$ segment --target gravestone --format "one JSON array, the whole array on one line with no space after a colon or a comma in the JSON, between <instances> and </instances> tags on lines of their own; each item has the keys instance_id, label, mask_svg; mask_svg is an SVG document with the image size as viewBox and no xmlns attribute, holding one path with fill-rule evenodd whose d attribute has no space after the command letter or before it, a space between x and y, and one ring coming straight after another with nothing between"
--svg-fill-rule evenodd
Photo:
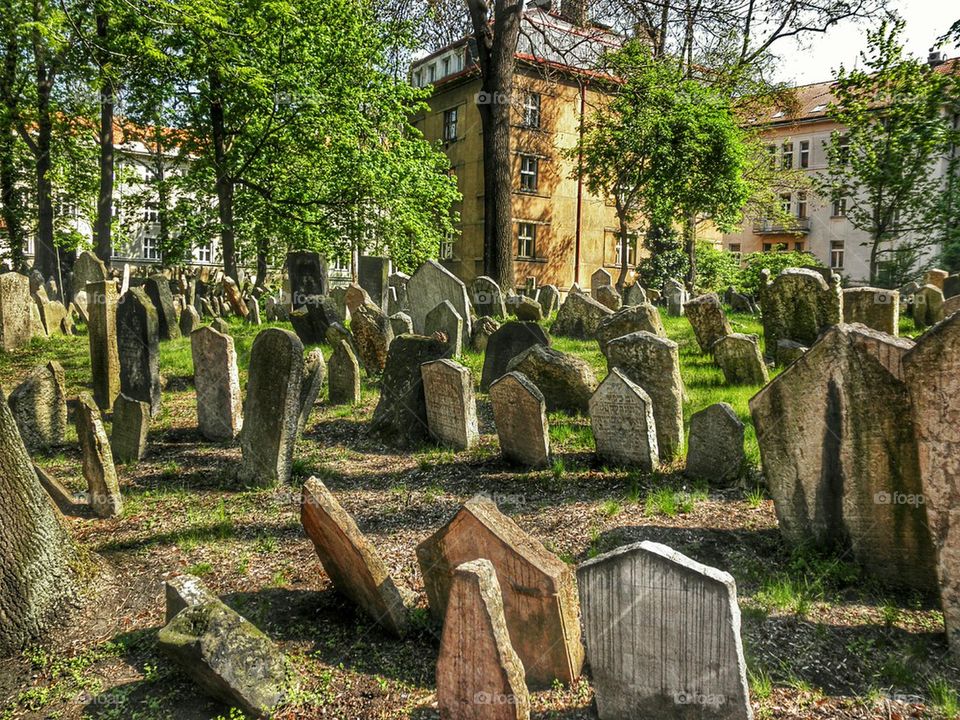
<instances>
[{"instance_id":1,"label":"gravestone","mask_svg":"<svg viewBox=\"0 0 960 720\"><path fill-rule=\"evenodd\" d=\"M933 285L942 291L944 290L944 285L946 278L950 275L947 271L936 268L926 271L923 283Z\"/></svg>"},{"instance_id":2,"label":"gravestone","mask_svg":"<svg viewBox=\"0 0 960 720\"><path fill-rule=\"evenodd\" d=\"M534 345L550 346L550 339L538 323L511 321L502 325L491 334L487 340L481 376L480 389L486 392L494 381L506 373L510 361Z\"/></svg>"},{"instance_id":3,"label":"gravestone","mask_svg":"<svg viewBox=\"0 0 960 720\"><path fill-rule=\"evenodd\" d=\"M598 716L602 720L635 720L639 718L668 718L732 720L752 720L745 661L740 634L740 615L734 578L727 573L698 563L660 543L643 542L625 546L582 563L577 571L586 646L596 698Z\"/></svg>"},{"instance_id":4,"label":"gravestone","mask_svg":"<svg viewBox=\"0 0 960 720\"><path fill-rule=\"evenodd\" d=\"M636 282L624 289L623 298L623 305L627 307L645 304L648 302L646 292L639 282Z\"/></svg>"},{"instance_id":5,"label":"gravestone","mask_svg":"<svg viewBox=\"0 0 960 720\"><path fill-rule=\"evenodd\" d=\"M327 295L329 288L326 263L317 252L298 251L286 254L285 269L288 281L292 307L296 310L304 306L310 297Z\"/></svg>"},{"instance_id":6,"label":"gravestone","mask_svg":"<svg viewBox=\"0 0 960 720\"><path fill-rule=\"evenodd\" d=\"M471 348L476 351L485 353L486 351L489 339L492 335L500 327L500 323L496 320L490 317L483 317L475 320L473 324L473 330L471 340Z\"/></svg>"},{"instance_id":7,"label":"gravestone","mask_svg":"<svg viewBox=\"0 0 960 720\"><path fill-rule=\"evenodd\" d=\"M944 315L943 307L944 299L942 291L934 285L928 284L920 288L913 296L913 316L916 329L922 330L935 324L943 319Z\"/></svg>"},{"instance_id":8,"label":"gravestone","mask_svg":"<svg viewBox=\"0 0 960 720\"><path fill-rule=\"evenodd\" d=\"M161 340L172 340L180 337L180 332L169 281L164 275L159 274L149 277L144 285L144 289L155 307L159 326L159 336Z\"/></svg>"},{"instance_id":9,"label":"gravestone","mask_svg":"<svg viewBox=\"0 0 960 720\"><path fill-rule=\"evenodd\" d=\"M942 290L946 299L960 295L960 273L955 273L945 278Z\"/></svg>"},{"instance_id":10,"label":"gravestone","mask_svg":"<svg viewBox=\"0 0 960 720\"><path fill-rule=\"evenodd\" d=\"M591 276L590 280L591 296L600 303L599 291L601 287L612 287L612 276L608 271L602 268L598 268Z\"/></svg>"},{"instance_id":11,"label":"gravestone","mask_svg":"<svg viewBox=\"0 0 960 720\"><path fill-rule=\"evenodd\" d=\"M527 534L485 497L479 494L467 502L448 523L415 548L432 616L438 622L448 617L448 606L456 568L466 562L484 558L493 565L502 591L505 618L511 641L525 668L527 683L534 687L549 687L556 679L567 685L579 677L583 661L574 577L570 567L550 552L535 538Z\"/></svg>"},{"instance_id":12,"label":"gravestone","mask_svg":"<svg viewBox=\"0 0 960 720\"><path fill-rule=\"evenodd\" d=\"M401 637L405 634L408 623L408 613L401 594L372 543L362 534L354 521L320 480L312 476L303 486L301 502L301 521L307 535L311 539L324 570L338 592L359 606L382 627L392 634Z\"/></svg>"},{"instance_id":13,"label":"gravestone","mask_svg":"<svg viewBox=\"0 0 960 720\"><path fill-rule=\"evenodd\" d=\"M622 307L622 301L620 296L615 287L611 285L603 285L595 290L595 299L601 304L615 312Z\"/></svg>"},{"instance_id":14,"label":"gravestone","mask_svg":"<svg viewBox=\"0 0 960 720\"><path fill-rule=\"evenodd\" d=\"M658 468L658 447L651 399L645 391L626 377L619 369L613 368L590 399L589 406L591 425L596 444L597 456L601 462L609 462L616 466L635 466L650 473Z\"/></svg>"},{"instance_id":15,"label":"gravestone","mask_svg":"<svg viewBox=\"0 0 960 720\"><path fill-rule=\"evenodd\" d=\"M899 293L894 290L887 290L869 287L857 287L843 289L843 322L849 324L860 323L875 330L895 336L899 334Z\"/></svg>"},{"instance_id":16,"label":"gravestone","mask_svg":"<svg viewBox=\"0 0 960 720\"><path fill-rule=\"evenodd\" d=\"M352 318L353 314L358 308L367 303L371 303L375 304L366 291L358 283L350 283L345 287L344 298L344 302L348 315Z\"/></svg>"},{"instance_id":17,"label":"gravestone","mask_svg":"<svg viewBox=\"0 0 960 720\"><path fill-rule=\"evenodd\" d=\"M507 316L504 300L504 296L499 285L492 278L485 276L478 276L471 284L471 300L478 316L483 317L503 318Z\"/></svg>"},{"instance_id":18,"label":"gravestone","mask_svg":"<svg viewBox=\"0 0 960 720\"><path fill-rule=\"evenodd\" d=\"M386 367L382 378L380 396L370 427L372 433L388 443L398 447L416 446L429 438L426 403L420 367L424 363L447 357L447 347L436 339L415 335L405 335L395 339L389 349Z\"/></svg>"},{"instance_id":19,"label":"gravestone","mask_svg":"<svg viewBox=\"0 0 960 720\"><path fill-rule=\"evenodd\" d=\"M77 316L82 324L87 324L88 320L88 296L85 290L83 290L75 294L72 302L70 306L72 310L76 311Z\"/></svg>"},{"instance_id":20,"label":"gravestone","mask_svg":"<svg viewBox=\"0 0 960 720\"><path fill-rule=\"evenodd\" d=\"M823 330L842 321L842 295L839 276L833 275L829 285L821 272L808 268L787 268L771 281L768 269L761 272L760 302L765 343L768 351L776 348L780 339L790 339L808 347L812 345Z\"/></svg>"},{"instance_id":21,"label":"gravestone","mask_svg":"<svg viewBox=\"0 0 960 720\"><path fill-rule=\"evenodd\" d=\"M960 295L955 295L944 301L943 310L944 318L947 318L960 311Z\"/></svg>"},{"instance_id":22,"label":"gravestone","mask_svg":"<svg viewBox=\"0 0 960 720\"><path fill-rule=\"evenodd\" d=\"M243 409L244 423L239 436L243 458L240 470L240 482L253 486L266 487L289 482L293 451L297 433L300 410L300 392L303 376L303 345L294 333L276 328L270 328L259 332L253 344L250 356L246 401Z\"/></svg>"},{"instance_id":23,"label":"gravestone","mask_svg":"<svg viewBox=\"0 0 960 720\"><path fill-rule=\"evenodd\" d=\"M444 301L449 301L463 320L463 333L469 336L472 330L470 307L466 286L455 276L436 261L428 260L418 268L408 281L407 286L411 317L413 321L415 333L425 333L427 314Z\"/></svg>"},{"instance_id":24,"label":"gravestone","mask_svg":"<svg viewBox=\"0 0 960 720\"><path fill-rule=\"evenodd\" d=\"M224 276L222 283L224 295L232 311L237 316L246 319L249 314L249 310L245 302L242 297L240 289L235 281L230 276Z\"/></svg>"},{"instance_id":25,"label":"gravestone","mask_svg":"<svg viewBox=\"0 0 960 720\"><path fill-rule=\"evenodd\" d=\"M342 321L342 315L331 298L323 296L309 296L295 310L290 313L289 318L296 334L305 345L319 344L325 341L328 328L332 325Z\"/></svg>"},{"instance_id":26,"label":"gravestone","mask_svg":"<svg viewBox=\"0 0 960 720\"><path fill-rule=\"evenodd\" d=\"M726 383L732 385L761 385L766 383L769 378L767 367L763 359L759 346L758 336L738 333L733 333L721 338L713 345L714 361L723 373Z\"/></svg>"},{"instance_id":27,"label":"gravestone","mask_svg":"<svg viewBox=\"0 0 960 720\"><path fill-rule=\"evenodd\" d=\"M85 251L79 254L73 264L72 292L73 296L86 289L86 285L90 283L101 283L109 280L110 276L105 264L92 251Z\"/></svg>"},{"instance_id":28,"label":"gravestone","mask_svg":"<svg viewBox=\"0 0 960 720\"><path fill-rule=\"evenodd\" d=\"M678 317L684 315L684 307L688 299L687 291L683 283L672 278L665 281L663 288L663 298L666 304L668 315L672 317Z\"/></svg>"},{"instance_id":29,"label":"gravestone","mask_svg":"<svg viewBox=\"0 0 960 720\"><path fill-rule=\"evenodd\" d=\"M217 317L211 322L210 327L221 334L228 335L230 334L230 326L223 318Z\"/></svg>"},{"instance_id":30,"label":"gravestone","mask_svg":"<svg viewBox=\"0 0 960 720\"><path fill-rule=\"evenodd\" d=\"M602 352L611 339L642 330L661 337L667 337L658 309L650 304L644 303L625 307L617 312L602 319L597 327L595 336Z\"/></svg>"},{"instance_id":31,"label":"gravestone","mask_svg":"<svg viewBox=\"0 0 960 720\"><path fill-rule=\"evenodd\" d=\"M538 287L536 298L535 298L540 305L544 317L548 317L559 308L560 295L559 291L555 285L549 284Z\"/></svg>"},{"instance_id":32,"label":"gravestone","mask_svg":"<svg viewBox=\"0 0 960 720\"><path fill-rule=\"evenodd\" d=\"M120 392L132 400L149 403L151 415L155 416L160 412L161 390L159 372L159 323L157 313L146 292L140 288L132 288L120 299L117 309L117 341L120 364Z\"/></svg>"},{"instance_id":33,"label":"gravestone","mask_svg":"<svg viewBox=\"0 0 960 720\"><path fill-rule=\"evenodd\" d=\"M165 611L165 622L168 623L184 609L219 599L202 582L197 576L188 574L181 574L164 581Z\"/></svg>"},{"instance_id":34,"label":"gravestone","mask_svg":"<svg viewBox=\"0 0 960 720\"><path fill-rule=\"evenodd\" d=\"M397 297L397 289L388 285L387 290L387 301L385 311L388 315L392 315L402 311L401 310Z\"/></svg>"},{"instance_id":35,"label":"gravestone","mask_svg":"<svg viewBox=\"0 0 960 720\"><path fill-rule=\"evenodd\" d=\"M558 312L557 317L550 330L554 334L579 339L589 340L595 338L599 323L605 318L613 314L612 310L583 293L570 291Z\"/></svg>"},{"instance_id":36,"label":"gravestone","mask_svg":"<svg viewBox=\"0 0 960 720\"><path fill-rule=\"evenodd\" d=\"M64 322L68 317L67 310L60 302L56 301L43 299L38 296L36 300L36 306L47 335L51 337L58 335L71 334L64 331Z\"/></svg>"},{"instance_id":37,"label":"gravestone","mask_svg":"<svg viewBox=\"0 0 960 720\"><path fill-rule=\"evenodd\" d=\"M782 339L777 342L776 357L778 363L785 366L793 362L804 354L809 348L791 340L786 339Z\"/></svg>"},{"instance_id":38,"label":"gravestone","mask_svg":"<svg viewBox=\"0 0 960 720\"><path fill-rule=\"evenodd\" d=\"M366 292L376 306L385 314L387 307L390 267L390 261L388 257L360 255L358 265L358 283Z\"/></svg>"},{"instance_id":39,"label":"gravestone","mask_svg":"<svg viewBox=\"0 0 960 720\"><path fill-rule=\"evenodd\" d=\"M732 329L727 319L719 298L716 293L708 293L692 299L684 304L684 311L694 331L695 336L702 352L707 353L711 352L715 343L721 338L732 334Z\"/></svg>"},{"instance_id":40,"label":"gravestone","mask_svg":"<svg viewBox=\"0 0 960 720\"><path fill-rule=\"evenodd\" d=\"M524 666L512 645L507 625L501 588L493 565L488 559L477 559L454 568L436 671L437 703L441 720L528 720L530 716L530 702L524 676Z\"/></svg>"},{"instance_id":41,"label":"gravestone","mask_svg":"<svg viewBox=\"0 0 960 720\"><path fill-rule=\"evenodd\" d=\"M688 450L686 464L686 473L690 478L726 483L737 480L745 463L744 440L744 425L729 404L721 402L709 406L691 416L688 443Z\"/></svg>"},{"instance_id":42,"label":"gravestone","mask_svg":"<svg viewBox=\"0 0 960 720\"><path fill-rule=\"evenodd\" d=\"M48 337L43 321L40 315L40 311L35 302L31 302L29 309L30 326L31 332L31 337L44 338Z\"/></svg>"},{"instance_id":43,"label":"gravestone","mask_svg":"<svg viewBox=\"0 0 960 720\"><path fill-rule=\"evenodd\" d=\"M781 534L792 544L818 546L849 555L873 576L892 585L919 589L935 587L934 553L929 536L908 393L902 378L902 360L914 343L856 325L837 325L827 331L810 349L749 400L760 449L764 476L774 502Z\"/></svg>"},{"instance_id":44,"label":"gravestone","mask_svg":"<svg viewBox=\"0 0 960 720\"><path fill-rule=\"evenodd\" d=\"M321 348L315 348L306 354L304 361L304 375L301 383L300 398L300 411L298 419L298 435L302 434L305 430L311 414L322 389L326 376L326 364Z\"/></svg>"},{"instance_id":45,"label":"gravestone","mask_svg":"<svg viewBox=\"0 0 960 720\"><path fill-rule=\"evenodd\" d=\"M343 404L354 405L359 404L361 395L360 372L359 363L351 346L347 341L342 339L333 344L333 350L329 362L329 401L331 405L339 405Z\"/></svg>"},{"instance_id":46,"label":"gravestone","mask_svg":"<svg viewBox=\"0 0 960 720\"><path fill-rule=\"evenodd\" d=\"M14 272L0 274L0 346L4 351L9 352L29 343L33 335L33 330L31 318L31 309L34 305L30 292L30 282L28 277Z\"/></svg>"},{"instance_id":47,"label":"gravestone","mask_svg":"<svg viewBox=\"0 0 960 720\"><path fill-rule=\"evenodd\" d=\"M389 318L393 335L395 337L404 334L413 334L413 328L412 320L407 313L402 311L394 314Z\"/></svg>"},{"instance_id":48,"label":"gravestone","mask_svg":"<svg viewBox=\"0 0 960 720\"><path fill-rule=\"evenodd\" d=\"M960 514L956 511L960 504L960 399L960 314L954 314L919 338L915 347L907 352L903 361L905 378L914 409L914 425L918 450L919 469L932 544L937 554L940 597L949 646L954 658L960 659Z\"/></svg>"},{"instance_id":49,"label":"gravestone","mask_svg":"<svg viewBox=\"0 0 960 720\"><path fill-rule=\"evenodd\" d=\"M450 301L445 300L428 313L424 322L424 333L430 337L437 332L443 333L447 339L448 357L459 357L462 353L464 329L466 323Z\"/></svg>"},{"instance_id":50,"label":"gravestone","mask_svg":"<svg viewBox=\"0 0 960 720\"><path fill-rule=\"evenodd\" d=\"M96 515L103 518L116 516L122 513L122 501L109 441L104 428L99 410L90 395L83 393L79 396L75 416L75 423L82 456L82 470L87 486L88 503Z\"/></svg>"},{"instance_id":51,"label":"gravestone","mask_svg":"<svg viewBox=\"0 0 960 720\"><path fill-rule=\"evenodd\" d=\"M349 316L346 299L347 287L335 287L330 290L329 297L335 305L338 321L345 321Z\"/></svg>"},{"instance_id":52,"label":"gravestone","mask_svg":"<svg viewBox=\"0 0 960 720\"><path fill-rule=\"evenodd\" d=\"M408 311L410 307L408 292L408 284L411 276L403 272L397 271L388 276L389 286L395 290L397 306L398 310Z\"/></svg>"},{"instance_id":53,"label":"gravestone","mask_svg":"<svg viewBox=\"0 0 960 720\"><path fill-rule=\"evenodd\" d=\"M246 318L247 323L254 326L258 326L262 325L259 301L256 297L247 297L244 301L249 311L249 313Z\"/></svg>"},{"instance_id":54,"label":"gravestone","mask_svg":"<svg viewBox=\"0 0 960 720\"><path fill-rule=\"evenodd\" d=\"M684 390L680 372L679 353L677 344L666 338L661 338L643 330L614 339L607 343L606 354L608 369L618 368L632 381L641 387L652 399L659 454L661 461L670 461L683 447L683 418L682 411Z\"/></svg>"},{"instance_id":55,"label":"gravestone","mask_svg":"<svg viewBox=\"0 0 960 720\"><path fill-rule=\"evenodd\" d=\"M394 337L392 326L388 317L373 303L368 302L356 308L352 313L351 327L360 361L369 375L380 375L385 367L388 348Z\"/></svg>"},{"instance_id":56,"label":"gravestone","mask_svg":"<svg viewBox=\"0 0 960 720\"><path fill-rule=\"evenodd\" d=\"M514 310L514 315L521 321L530 321L537 322L543 319L544 316L541 307L537 301L525 296L520 296Z\"/></svg>"},{"instance_id":57,"label":"gravestone","mask_svg":"<svg viewBox=\"0 0 960 720\"><path fill-rule=\"evenodd\" d=\"M501 452L505 458L517 464L534 468L548 466L550 457L549 434L544 396L536 386L520 372L511 372L502 376L491 384L489 391Z\"/></svg>"},{"instance_id":58,"label":"gravestone","mask_svg":"<svg viewBox=\"0 0 960 720\"><path fill-rule=\"evenodd\" d=\"M151 414L151 410L148 403L130 398L121 393L115 401L112 428L111 446L114 458L119 462L139 461L146 453Z\"/></svg>"},{"instance_id":59,"label":"gravestone","mask_svg":"<svg viewBox=\"0 0 960 720\"><path fill-rule=\"evenodd\" d=\"M448 359L444 359L425 363L421 367L429 432L440 443L461 450L471 448L479 442L478 424L472 374L469 369Z\"/></svg>"},{"instance_id":60,"label":"gravestone","mask_svg":"<svg viewBox=\"0 0 960 720\"><path fill-rule=\"evenodd\" d=\"M88 329L93 391L93 396L99 408L108 413L112 408L112 404L120 390L120 367L117 340L117 305L116 284L110 281L87 284L89 321Z\"/></svg>"},{"instance_id":61,"label":"gravestone","mask_svg":"<svg viewBox=\"0 0 960 720\"><path fill-rule=\"evenodd\" d=\"M181 314L179 325L182 337L189 337L194 331L200 327L202 322L198 312L192 305L187 305Z\"/></svg>"},{"instance_id":62,"label":"gravestone","mask_svg":"<svg viewBox=\"0 0 960 720\"><path fill-rule=\"evenodd\" d=\"M47 365L35 368L27 377L8 397L8 402L25 447L31 453L43 450L49 450L64 444L67 421L67 408L64 381L64 371L60 364L52 360Z\"/></svg>"},{"instance_id":63,"label":"gravestone","mask_svg":"<svg viewBox=\"0 0 960 720\"><path fill-rule=\"evenodd\" d=\"M536 344L514 357L508 364L507 370L521 373L539 388L544 397L548 411L562 410L572 414L587 414L590 399L598 384L590 363L575 355L561 352L544 345Z\"/></svg>"}]
</instances>

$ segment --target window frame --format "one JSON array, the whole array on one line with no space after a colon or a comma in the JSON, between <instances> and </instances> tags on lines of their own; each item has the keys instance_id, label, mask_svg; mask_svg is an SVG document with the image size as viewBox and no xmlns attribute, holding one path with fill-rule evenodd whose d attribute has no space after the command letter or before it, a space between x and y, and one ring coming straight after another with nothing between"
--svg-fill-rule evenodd
<instances>
[{"instance_id":1,"label":"window frame","mask_svg":"<svg viewBox=\"0 0 960 720\"><path fill-rule=\"evenodd\" d=\"M523 260L531 260L536 259L536 247L538 230L537 223L526 221L517 221L517 258ZM524 229L528 229L529 233L524 233ZM528 254L523 250L529 250Z\"/></svg>"},{"instance_id":2,"label":"window frame","mask_svg":"<svg viewBox=\"0 0 960 720\"><path fill-rule=\"evenodd\" d=\"M539 188L539 163L540 159L536 155L520 153L520 191L527 193L537 193ZM532 170L526 166L528 162L532 164Z\"/></svg>"},{"instance_id":3,"label":"window frame","mask_svg":"<svg viewBox=\"0 0 960 720\"><path fill-rule=\"evenodd\" d=\"M845 241L830 241L830 268L836 270L841 270L844 268L845 256Z\"/></svg>"},{"instance_id":4,"label":"window frame","mask_svg":"<svg viewBox=\"0 0 960 720\"><path fill-rule=\"evenodd\" d=\"M459 106L456 106L443 111L443 120L442 137L445 142L455 142L458 138ZM452 116L452 123L449 121ZM452 137L450 133L452 127Z\"/></svg>"},{"instance_id":5,"label":"window frame","mask_svg":"<svg viewBox=\"0 0 960 720\"><path fill-rule=\"evenodd\" d=\"M808 169L810 164L810 140L799 141L799 153L798 151L799 168L804 169Z\"/></svg>"},{"instance_id":6,"label":"window frame","mask_svg":"<svg viewBox=\"0 0 960 720\"><path fill-rule=\"evenodd\" d=\"M533 91L524 91L523 102L523 113L522 126L529 129L539 129L541 126L542 117L541 113L542 109L542 97L541 93Z\"/></svg>"}]
</instances>

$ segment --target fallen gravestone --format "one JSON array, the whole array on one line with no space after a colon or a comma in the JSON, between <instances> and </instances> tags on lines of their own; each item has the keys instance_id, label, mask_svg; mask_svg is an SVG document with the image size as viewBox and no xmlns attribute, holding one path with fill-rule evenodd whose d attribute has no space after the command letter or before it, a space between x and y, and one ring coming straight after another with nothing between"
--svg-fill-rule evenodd
<instances>
[{"instance_id":1,"label":"fallen gravestone","mask_svg":"<svg viewBox=\"0 0 960 720\"><path fill-rule=\"evenodd\" d=\"M549 346L551 341L541 326L532 322L509 321L497 329L487 338L481 375L480 390L487 391L493 382L507 372L507 367L514 358L535 345Z\"/></svg>"},{"instance_id":2,"label":"fallen gravestone","mask_svg":"<svg viewBox=\"0 0 960 720\"><path fill-rule=\"evenodd\" d=\"M140 288L132 288L120 299L117 309L117 342L120 365L120 392L130 399L148 403L152 417L160 412L161 394L159 367L159 326L158 315L146 292Z\"/></svg>"},{"instance_id":3,"label":"fallen gravestone","mask_svg":"<svg viewBox=\"0 0 960 720\"><path fill-rule=\"evenodd\" d=\"M684 312L692 327L702 353L708 353L712 351L715 343L722 337L731 335L733 331L725 314L719 298L716 293L709 293L693 298L684 304Z\"/></svg>"},{"instance_id":4,"label":"fallen gravestone","mask_svg":"<svg viewBox=\"0 0 960 720\"><path fill-rule=\"evenodd\" d=\"M165 608L165 623L169 623L172 619L184 609L218 600L217 596L207 589L198 577L188 574L182 574L166 580L164 584Z\"/></svg>"},{"instance_id":5,"label":"fallen gravestone","mask_svg":"<svg viewBox=\"0 0 960 720\"><path fill-rule=\"evenodd\" d=\"M229 335L219 332L210 327L202 327L190 335L197 403L198 426L202 435L210 441L232 441L239 433L243 425L242 402L234 341Z\"/></svg>"},{"instance_id":6,"label":"fallen gravestone","mask_svg":"<svg viewBox=\"0 0 960 720\"><path fill-rule=\"evenodd\" d=\"M619 369L613 368L594 393L589 402L591 425L596 444L597 456L601 462L609 462L616 466L635 466L647 472L655 471L659 464L655 422L650 398L643 389L631 381Z\"/></svg>"},{"instance_id":7,"label":"fallen gravestone","mask_svg":"<svg viewBox=\"0 0 960 720\"><path fill-rule=\"evenodd\" d=\"M479 442L478 424L472 374L469 369L448 359L443 359L426 363L421 366L429 432L438 442L461 450L471 448Z\"/></svg>"},{"instance_id":8,"label":"fallen gravestone","mask_svg":"<svg viewBox=\"0 0 960 720\"><path fill-rule=\"evenodd\" d=\"M519 372L536 385L544 397L548 411L563 410L572 414L587 414L590 399L598 384L591 366L584 360L574 355L558 351L545 345L535 344L515 357L508 363L507 370Z\"/></svg>"},{"instance_id":9,"label":"fallen gravestone","mask_svg":"<svg viewBox=\"0 0 960 720\"><path fill-rule=\"evenodd\" d=\"M766 383L769 378L768 371L759 347L759 340L757 336L737 333L732 333L719 339L713 346L714 361L723 373L726 383L733 385L761 385Z\"/></svg>"},{"instance_id":10,"label":"fallen gravestone","mask_svg":"<svg viewBox=\"0 0 960 720\"><path fill-rule=\"evenodd\" d=\"M501 451L505 458L518 464L535 468L548 466L550 456L549 435L544 397L538 388L520 372L510 372L497 379L490 387L489 392Z\"/></svg>"},{"instance_id":11,"label":"fallen gravestone","mask_svg":"<svg viewBox=\"0 0 960 720\"><path fill-rule=\"evenodd\" d=\"M122 502L109 441L103 426L99 409L87 393L80 394L75 416L75 424L82 455L82 468L87 487L88 504L99 517L111 517L119 515L122 511Z\"/></svg>"},{"instance_id":12,"label":"fallen gravestone","mask_svg":"<svg viewBox=\"0 0 960 720\"><path fill-rule=\"evenodd\" d=\"M709 406L691 416L688 440L688 450L686 462L686 473L689 477L721 483L728 483L738 479L745 463L744 440L744 426L729 403L721 402Z\"/></svg>"},{"instance_id":13,"label":"fallen gravestone","mask_svg":"<svg viewBox=\"0 0 960 720\"><path fill-rule=\"evenodd\" d=\"M151 414L151 410L148 403L130 398L121 393L114 403L111 444L114 459L122 463L138 461L143 458L146 453Z\"/></svg>"},{"instance_id":14,"label":"fallen gravestone","mask_svg":"<svg viewBox=\"0 0 960 720\"><path fill-rule=\"evenodd\" d=\"M64 383L64 369L55 361L51 361L47 365L35 368L19 386L9 395L8 403L26 449L32 453L42 450L50 450L64 444L67 421L67 407Z\"/></svg>"}]
</instances>

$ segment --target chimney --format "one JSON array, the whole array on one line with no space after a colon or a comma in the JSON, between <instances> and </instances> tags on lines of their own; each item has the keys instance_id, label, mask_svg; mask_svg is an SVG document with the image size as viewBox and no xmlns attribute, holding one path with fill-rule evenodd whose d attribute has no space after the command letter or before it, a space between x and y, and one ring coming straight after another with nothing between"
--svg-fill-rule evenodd
<instances>
[{"instance_id":1,"label":"chimney","mask_svg":"<svg viewBox=\"0 0 960 720\"><path fill-rule=\"evenodd\" d=\"M573 24L580 27L586 27L589 25L588 12L588 0L561 0L561 15L567 20Z\"/></svg>"},{"instance_id":2,"label":"chimney","mask_svg":"<svg viewBox=\"0 0 960 720\"><path fill-rule=\"evenodd\" d=\"M928 54L928 58L927 62L930 67L936 67L944 63L946 59L943 52L931 50Z\"/></svg>"}]
</instances>

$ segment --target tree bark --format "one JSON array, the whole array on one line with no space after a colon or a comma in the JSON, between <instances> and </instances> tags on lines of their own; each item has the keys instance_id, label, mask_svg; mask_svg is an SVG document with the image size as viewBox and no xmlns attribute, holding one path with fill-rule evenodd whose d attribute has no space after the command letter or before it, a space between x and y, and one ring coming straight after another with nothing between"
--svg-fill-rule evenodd
<instances>
[{"instance_id":1,"label":"tree bark","mask_svg":"<svg viewBox=\"0 0 960 720\"><path fill-rule=\"evenodd\" d=\"M234 186L229 170L226 154L226 141L225 118L222 100L222 84L219 71L212 67L209 72L211 137L214 150L214 160L220 229L221 245L225 273L239 284L239 280L235 256L235 235L233 205L234 195Z\"/></svg>"},{"instance_id":2,"label":"tree bark","mask_svg":"<svg viewBox=\"0 0 960 720\"><path fill-rule=\"evenodd\" d=\"M74 546L51 501L41 486L22 441L4 393L0 389L0 619L0 655L11 655L41 636L56 617L73 587L73 579L70 566L75 554Z\"/></svg>"},{"instance_id":3,"label":"tree bark","mask_svg":"<svg viewBox=\"0 0 960 720\"><path fill-rule=\"evenodd\" d=\"M99 151L99 187L94 235L96 239L96 256L109 266L112 256L112 219L114 184L114 104L115 91L106 66L106 58L101 57L99 62L100 70L100 128ZM101 53L106 53L104 49L108 41L109 17L101 11L96 18L97 38Z\"/></svg>"},{"instance_id":4,"label":"tree bark","mask_svg":"<svg viewBox=\"0 0 960 720\"><path fill-rule=\"evenodd\" d=\"M50 105L54 74L47 62L45 42L38 29L33 31L34 64L37 99L37 107L35 155L35 168L37 199L38 223L35 251L35 268L47 279L53 277L60 288L63 284L59 271L59 257L54 240L54 224L51 173L52 121ZM35 16L39 16L39 9L35 6Z\"/></svg>"},{"instance_id":5,"label":"tree bark","mask_svg":"<svg viewBox=\"0 0 960 720\"><path fill-rule=\"evenodd\" d=\"M18 271L25 270L25 241L21 220L22 202L17 184L15 121L17 113L16 83L19 48L14 28L5 25L3 31L6 38L7 50L3 60L3 68L0 74L0 98L2 102L0 109L0 208L2 221L6 230L13 268ZM12 12L9 1L4 3L4 13L9 12L12 23Z\"/></svg>"},{"instance_id":6,"label":"tree bark","mask_svg":"<svg viewBox=\"0 0 960 720\"><path fill-rule=\"evenodd\" d=\"M629 262L628 225L626 216L618 200L617 205L617 212L619 224L619 235L621 248L620 261L620 270L618 278L615 285L619 293L623 293Z\"/></svg>"},{"instance_id":7,"label":"tree bark","mask_svg":"<svg viewBox=\"0 0 960 720\"><path fill-rule=\"evenodd\" d=\"M694 217L689 216L684 220L683 227L684 246L689 260L689 266L686 281L688 291L692 296L695 292L696 274L696 221Z\"/></svg>"}]
</instances>

